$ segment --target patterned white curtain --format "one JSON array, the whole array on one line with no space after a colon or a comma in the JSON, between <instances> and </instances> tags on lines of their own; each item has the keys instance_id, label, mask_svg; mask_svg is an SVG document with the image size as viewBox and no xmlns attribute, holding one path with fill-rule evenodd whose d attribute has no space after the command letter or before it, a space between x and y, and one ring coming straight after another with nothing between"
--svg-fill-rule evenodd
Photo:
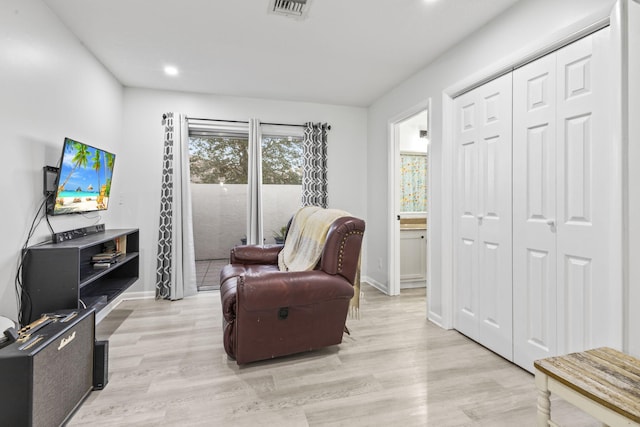
<instances>
[{"instance_id":1,"label":"patterned white curtain","mask_svg":"<svg viewBox=\"0 0 640 427\"><path fill-rule=\"evenodd\" d=\"M309 123L305 124L303 148L303 154L304 158L303 165L302 188L302 206L319 206L327 209L328 204L327 183L327 136L330 126L325 123Z\"/></svg>"},{"instance_id":2,"label":"patterned white curtain","mask_svg":"<svg viewBox=\"0 0 640 427\"><path fill-rule=\"evenodd\" d=\"M427 155L417 155L401 154L401 187L400 212L427 212Z\"/></svg>"},{"instance_id":3,"label":"patterned white curtain","mask_svg":"<svg viewBox=\"0 0 640 427\"><path fill-rule=\"evenodd\" d=\"M158 243L156 279L156 299L165 299L176 300L196 293L195 259L191 205L188 126L185 115L171 112L163 115L162 124L164 128L164 146Z\"/></svg>"},{"instance_id":4,"label":"patterned white curtain","mask_svg":"<svg viewBox=\"0 0 640 427\"><path fill-rule=\"evenodd\" d=\"M251 118L249 124L249 147L248 184L247 217L247 244L263 244L263 239L262 200L262 167L261 144L262 139L261 134L260 119Z\"/></svg>"}]
</instances>

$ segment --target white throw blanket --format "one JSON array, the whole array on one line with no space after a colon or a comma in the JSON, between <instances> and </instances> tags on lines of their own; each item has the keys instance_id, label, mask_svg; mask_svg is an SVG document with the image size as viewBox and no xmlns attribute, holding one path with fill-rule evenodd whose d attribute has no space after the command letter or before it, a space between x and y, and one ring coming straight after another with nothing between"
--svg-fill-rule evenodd
<instances>
[{"instance_id":1,"label":"white throw blanket","mask_svg":"<svg viewBox=\"0 0 640 427\"><path fill-rule=\"evenodd\" d=\"M337 218L351 215L344 211L333 209L324 209L314 206L300 208L294 216L286 238L284 247L278 255L278 263L280 271L306 271L313 270L321 257L329 228ZM360 259L354 283L354 295L349 304L349 313L352 318L359 319L360 283Z\"/></svg>"},{"instance_id":2,"label":"white throw blanket","mask_svg":"<svg viewBox=\"0 0 640 427\"><path fill-rule=\"evenodd\" d=\"M278 254L278 263L280 271L306 271L313 270L316 266L321 256L328 231L333 222L338 218L345 216L350 216L350 214L344 211L335 209L325 209L314 206L308 206L302 208L295 214L286 238L283 250Z\"/></svg>"}]
</instances>

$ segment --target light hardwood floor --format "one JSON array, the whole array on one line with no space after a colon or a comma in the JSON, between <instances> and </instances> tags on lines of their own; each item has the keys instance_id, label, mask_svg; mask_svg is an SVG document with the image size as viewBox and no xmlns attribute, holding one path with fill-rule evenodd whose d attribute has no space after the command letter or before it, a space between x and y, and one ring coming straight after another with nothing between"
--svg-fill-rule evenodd
<instances>
[{"instance_id":1,"label":"light hardwood floor","mask_svg":"<svg viewBox=\"0 0 640 427\"><path fill-rule=\"evenodd\" d=\"M104 390L92 392L70 421L69 426L341 426L517 426L535 426L536 398L533 376L456 332L442 329L425 320L425 289L404 290L400 296L388 297L364 283L360 320L347 320L352 336L346 336L341 345L310 353L240 366L227 358L222 346L219 291L208 292L176 302L146 300L124 301L97 326L97 338L109 340L109 382ZM571 426L599 425L562 401L552 400L553 416Z\"/></svg>"}]
</instances>

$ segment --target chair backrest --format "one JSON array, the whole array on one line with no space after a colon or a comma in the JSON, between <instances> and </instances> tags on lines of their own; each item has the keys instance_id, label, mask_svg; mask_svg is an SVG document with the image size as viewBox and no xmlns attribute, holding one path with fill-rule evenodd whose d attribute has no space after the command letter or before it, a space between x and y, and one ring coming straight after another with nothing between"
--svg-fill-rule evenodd
<instances>
[{"instance_id":1,"label":"chair backrest","mask_svg":"<svg viewBox=\"0 0 640 427\"><path fill-rule=\"evenodd\" d=\"M365 229L365 222L361 219L353 217L340 217L334 221L329 230L327 236L319 265L319 269L331 275L339 274L353 284L359 269L360 257L363 236Z\"/></svg>"}]
</instances>

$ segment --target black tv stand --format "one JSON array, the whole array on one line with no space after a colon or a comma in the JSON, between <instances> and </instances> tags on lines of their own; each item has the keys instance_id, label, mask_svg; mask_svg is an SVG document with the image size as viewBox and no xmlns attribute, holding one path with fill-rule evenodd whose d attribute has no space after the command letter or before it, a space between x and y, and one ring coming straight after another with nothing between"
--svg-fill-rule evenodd
<instances>
[{"instance_id":1,"label":"black tv stand","mask_svg":"<svg viewBox=\"0 0 640 427\"><path fill-rule=\"evenodd\" d=\"M139 229L113 229L95 233L70 240L30 247L25 250L22 271L22 280L24 292L28 297L23 297L21 312L23 324L27 324L38 318L44 313L65 309L94 308L97 314L134 283L139 278ZM94 268L92 257L103 252L106 246L116 246L124 253L119 259L105 268Z\"/></svg>"}]
</instances>

